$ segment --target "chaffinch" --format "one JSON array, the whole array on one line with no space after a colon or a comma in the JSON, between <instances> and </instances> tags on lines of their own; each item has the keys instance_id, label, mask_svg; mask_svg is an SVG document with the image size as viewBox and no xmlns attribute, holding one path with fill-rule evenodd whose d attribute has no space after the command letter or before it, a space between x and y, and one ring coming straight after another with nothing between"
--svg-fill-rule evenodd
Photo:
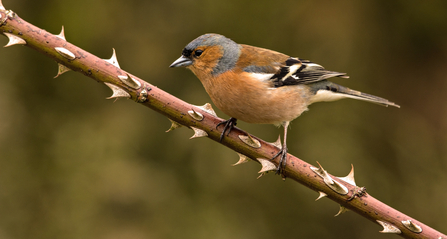
<instances>
[{"instance_id":1,"label":"chaffinch","mask_svg":"<svg viewBox=\"0 0 447 239\"><path fill-rule=\"evenodd\" d=\"M348 98L366 101L386 106L400 107L399 105L382 98L350 89L326 80L332 77L348 78L347 74L325 70L322 66L310 61L288 56L275 51L237 43L230 39L218 34L205 34L192 41L183 49L181 57L172 63L169 67L185 67L190 69L200 80L211 99L218 108L231 117L229 120L221 122L225 126L220 139L236 125L237 119L250 123L282 125L284 129L284 133L282 149L271 159L281 156L277 172L282 175L287 159L287 131L289 123L307 110L309 105L316 102L331 101Z\"/></svg>"}]
</instances>

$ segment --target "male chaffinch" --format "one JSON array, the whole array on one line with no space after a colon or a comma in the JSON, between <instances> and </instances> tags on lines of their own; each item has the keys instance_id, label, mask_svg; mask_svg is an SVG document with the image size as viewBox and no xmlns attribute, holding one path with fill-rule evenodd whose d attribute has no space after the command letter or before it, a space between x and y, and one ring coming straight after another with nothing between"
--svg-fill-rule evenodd
<instances>
[{"instance_id":1,"label":"male chaffinch","mask_svg":"<svg viewBox=\"0 0 447 239\"><path fill-rule=\"evenodd\" d=\"M284 128L283 147L272 159L281 155L277 173L282 174L287 158L287 129L290 122L308 110L308 106L314 102L331 101L348 98L366 101L386 106L392 106L400 108L400 106L383 98L353 90L326 80L332 77L348 78L347 74L325 70L322 66L310 61L288 56L284 54L270 50L237 43L230 39L218 34L205 34L192 41L183 49L181 57L172 63L169 67L187 67L198 77L211 99L218 108L231 117L229 120L221 122L225 126L220 139L236 125L237 119L250 123L282 125Z\"/></svg>"}]
</instances>

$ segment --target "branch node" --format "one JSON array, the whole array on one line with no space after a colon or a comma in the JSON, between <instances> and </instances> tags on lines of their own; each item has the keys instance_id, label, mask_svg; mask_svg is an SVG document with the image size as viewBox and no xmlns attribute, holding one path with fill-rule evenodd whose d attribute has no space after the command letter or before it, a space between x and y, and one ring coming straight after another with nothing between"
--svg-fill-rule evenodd
<instances>
[{"instance_id":1,"label":"branch node","mask_svg":"<svg viewBox=\"0 0 447 239\"><path fill-rule=\"evenodd\" d=\"M145 103L143 102L147 101L148 94L148 90L152 90L149 87L147 91L146 89L144 89L141 91L140 92L136 100L136 101L140 103Z\"/></svg>"},{"instance_id":2,"label":"branch node","mask_svg":"<svg viewBox=\"0 0 447 239\"><path fill-rule=\"evenodd\" d=\"M17 14L11 10L7 10L1 5L0 8L0 10L2 10L5 12L0 12L0 26L2 26L8 19L9 18L13 18L17 16ZM4 17L3 15L4 13ZM1 4L1 1L0 3Z\"/></svg>"},{"instance_id":3,"label":"branch node","mask_svg":"<svg viewBox=\"0 0 447 239\"><path fill-rule=\"evenodd\" d=\"M352 200L356 197L360 198L361 197L366 195L366 187L361 187L355 186L355 188L350 198L347 199L347 201L351 201Z\"/></svg>"}]
</instances>

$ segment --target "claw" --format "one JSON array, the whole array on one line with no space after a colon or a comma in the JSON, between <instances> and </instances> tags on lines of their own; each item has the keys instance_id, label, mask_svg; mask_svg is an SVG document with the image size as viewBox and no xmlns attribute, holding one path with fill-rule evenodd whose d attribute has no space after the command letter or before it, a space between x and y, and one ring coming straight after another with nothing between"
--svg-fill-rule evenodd
<instances>
[{"instance_id":1,"label":"claw","mask_svg":"<svg viewBox=\"0 0 447 239\"><path fill-rule=\"evenodd\" d=\"M282 176L283 180L285 180L284 170L286 166L287 160L287 153L288 151L286 142L287 136L287 129L289 125L290 121L286 121L282 123L284 130L284 139L282 147L280 145L281 150L270 160L272 160L281 155L281 156L276 173Z\"/></svg>"},{"instance_id":2,"label":"claw","mask_svg":"<svg viewBox=\"0 0 447 239\"><path fill-rule=\"evenodd\" d=\"M280 156L280 160L276 171L276 174L281 175L283 175L284 169L286 165L287 159L287 147L282 147L280 151L269 160L271 161L279 156Z\"/></svg>"},{"instance_id":3,"label":"claw","mask_svg":"<svg viewBox=\"0 0 447 239\"><path fill-rule=\"evenodd\" d=\"M230 119L221 122L216 125L216 130L220 125L224 124L225 125L221 135L220 138L219 142L223 142L222 141L224 137L226 132L228 131L227 136L228 136L231 131L237 124L237 119L232 117Z\"/></svg>"}]
</instances>

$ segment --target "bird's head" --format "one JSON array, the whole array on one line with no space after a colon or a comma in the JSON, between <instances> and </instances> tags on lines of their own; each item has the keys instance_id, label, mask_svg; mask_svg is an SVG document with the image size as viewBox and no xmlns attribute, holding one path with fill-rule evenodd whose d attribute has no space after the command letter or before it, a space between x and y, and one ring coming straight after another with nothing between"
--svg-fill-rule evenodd
<instances>
[{"instance_id":1,"label":"bird's head","mask_svg":"<svg viewBox=\"0 0 447 239\"><path fill-rule=\"evenodd\" d=\"M190 69L200 78L201 75L217 75L232 69L235 65L240 55L240 45L222 35L216 34L207 34L200 36L192 41L183 49L181 57L172 63L169 67L186 67Z\"/></svg>"}]
</instances>

